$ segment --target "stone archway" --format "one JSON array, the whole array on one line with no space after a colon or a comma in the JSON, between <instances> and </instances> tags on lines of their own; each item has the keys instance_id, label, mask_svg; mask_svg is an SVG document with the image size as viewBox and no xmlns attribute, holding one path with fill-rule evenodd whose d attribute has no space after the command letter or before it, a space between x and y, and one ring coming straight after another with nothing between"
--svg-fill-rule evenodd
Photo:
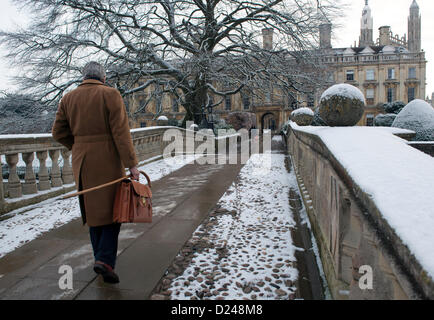
<instances>
[{"instance_id":1,"label":"stone archway","mask_svg":"<svg viewBox=\"0 0 434 320\"><path fill-rule=\"evenodd\" d=\"M271 130L274 135L279 128L279 117L275 115L275 114L271 112L266 112L268 113L264 113L261 118L261 130Z\"/></svg>"}]
</instances>

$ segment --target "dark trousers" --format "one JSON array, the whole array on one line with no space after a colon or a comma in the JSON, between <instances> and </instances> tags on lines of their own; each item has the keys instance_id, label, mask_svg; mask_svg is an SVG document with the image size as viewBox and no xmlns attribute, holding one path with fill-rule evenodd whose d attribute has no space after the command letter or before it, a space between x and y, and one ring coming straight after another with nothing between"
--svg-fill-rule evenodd
<instances>
[{"instance_id":1,"label":"dark trousers","mask_svg":"<svg viewBox=\"0 0 434 320\"><path fill-rule=\"evenodd\" d=\"M117 223L108 225L95 227L89 227L89 231L95 259L95 261L100 261L105 263L109 265L113 268L115 267L117 252L118 244L118 237L120 230L121 224Z\"/></svg>"}]
</instances>

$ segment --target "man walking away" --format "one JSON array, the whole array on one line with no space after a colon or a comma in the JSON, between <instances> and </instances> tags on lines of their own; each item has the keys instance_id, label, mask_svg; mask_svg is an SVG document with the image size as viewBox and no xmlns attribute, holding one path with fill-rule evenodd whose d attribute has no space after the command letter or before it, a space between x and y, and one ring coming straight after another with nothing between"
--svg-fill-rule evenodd
<instances>
[{"instance_id":1,"label":"man walking away","mask_svg":"<svg viewBox=\"0 0 434 320\"><path fill-rule=\"evenodd\" d=\"M76 184L78 191L85 190L117 179L125 176L125 168L129 168L134 179L139 180L138 164L131 137L126 110L121 96L118 90L105 85L106 75L103 66L96 62L89 62L83 69L83 82L74 90L66 94L62 99L58 108L52 130L53 138L67 148L72 151L72 165ZM118 283L120 279L114 271L118 244L118 237L121 225L113 223L112 209L117 186L113 185L108 187L79 196L80 207L83 225L88 224L95 260L94 271L103 276L105 282Z\"/></svg>"}]
</instances>

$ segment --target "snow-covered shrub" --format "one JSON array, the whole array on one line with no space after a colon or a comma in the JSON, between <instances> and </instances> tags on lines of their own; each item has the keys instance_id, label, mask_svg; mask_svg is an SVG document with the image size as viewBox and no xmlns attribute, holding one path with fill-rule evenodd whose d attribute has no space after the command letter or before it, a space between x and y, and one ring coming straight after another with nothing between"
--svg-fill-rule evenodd
<instances>
[{"instance_id":1,"label":"snow-covered shrub","mask_svg":"<svg viewBox=\"0 0 434 320\"><path fill-rule=\"evenodd\" d=\"M314 112L309 108L304 107L296 110L291 113L291 119L300 126L307 126L311 125L313 120L314 114Z\"/></svg>"},{"instance_id":2,"label":"snow-covered shrub","mask_svg":"<svg viewBox=\"0 0 434 320\"><path fill-rule=\"evenodd\" d=\"M391 127L397 115L393 113L388 113L390 114L380 114L375 117L374 122L374 126L383 127Z\"/></svg>"},{"instance_id":3,"label":"snow-covered shrub","mask_svg":"<svg viewBox=\"0 0 434 320\"><path fill-rule=\"evenodd\" d=\"M399 114L400 111L405 107L405 103L401 101L397 101L390 103L386 103L383 107L386 113L389 114Z\"/></svg>"},{"instance_id":4,"label":"snow-covered shrub","mask_svg":"<svg viewBox=\"0 0 434 320\"><path fill-rule=\"evenodd\" d=\"M398 115L392 125L394 127L411 130L416 132L416 136L413 141L434 141L434 110L432 106L426 102L420 99L416 99L411 102L406 106L402 110Z\"/></svg>"},{"instance_id":5,"label":"snow-covered shrub","mask_svg":"<svg viewBox=\"0 0 434 320\"><path fill-rule=\"evenodd\" d=\"M330 126L354 126L359 122L364 112L364 108L366 104L365 98L362 92L357 88L348 84L337 84L326 90L322 95L320 100L319 113L320 117Z\"/></svg>"}]
</instances>

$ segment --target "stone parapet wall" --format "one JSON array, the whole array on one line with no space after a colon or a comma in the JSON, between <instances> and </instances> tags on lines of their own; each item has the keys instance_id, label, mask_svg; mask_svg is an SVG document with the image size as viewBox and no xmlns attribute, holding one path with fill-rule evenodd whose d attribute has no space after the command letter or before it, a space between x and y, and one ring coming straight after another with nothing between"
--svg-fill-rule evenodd
<instances>
[{"instance_id":1,"label":"stone parapet wall","mask_svg":"<svg viewBox=\"0 0 434 320\"><path fill-rule=\"evenodd\" d=\"M362 190L317 135L292 129L286 135L288 150L291 155L304 202L319 248L321 258L329 287L334 299L344 300L349 299L415 299L434 298L434 285L430 277L407 247L385 220L371 197ZM371 266L373 274L373 288L364 290L360 288L359 281L364 274L358 271L363 266Z\"/></svg>"},{"instance_id":2,"label":"stone parapet wall","mask_svg":"<svg viewBox=\"0 0 434 320\"><path fill-rule=\"evenodd\" d=\"M433 157L434 157L434 141L430 142L409 142L408 144L413 147Z\"/></svg>"}]
</instances>

